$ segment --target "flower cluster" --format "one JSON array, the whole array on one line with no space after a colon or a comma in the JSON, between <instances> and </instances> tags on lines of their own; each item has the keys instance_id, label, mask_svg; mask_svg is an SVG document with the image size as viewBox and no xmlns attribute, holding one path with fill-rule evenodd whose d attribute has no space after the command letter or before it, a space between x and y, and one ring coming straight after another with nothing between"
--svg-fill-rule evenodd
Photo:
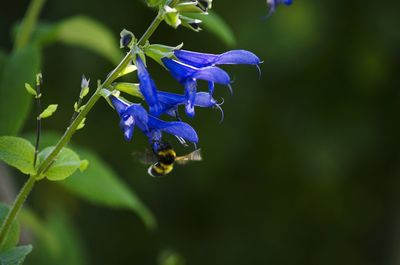
<instances>
[{"instance_id":1,"label":"flower cluster","mask_svg":"<svg viewBox=\"0 0 400 265\"><path fill-rule=\"evenodd\" d=\"M124 133L126 140L131 140L135 126L140 129L149 139L150 144L155 152L159 149L158 145L162 142L162 133L168 133L174 135L182 142L190 142L196 144L199 140L197 133L188 123L182 121L179 115L180 106L185 109L186 115L190 118L194 118L196 107L205 108L220 108L223 117L222 105L214 99L215 84L226 86L232 91L231 85L232 81L228 73L219 67L223 65L242 64L257 66L262 62L254 53L244 50L233 50L220 54L203 53L183 50L181 45L174 47L159 44L139 43L131 32L124 29L121 33L121 48L130 48L132 63L126 68L137 71L138 84L113 82L111 90L125 92L134 96L139 97L145 101L147 109L139 104L129 102L118 93L112 93L109 97L110 103L118 113L120 118L120 126ZM166 23L175 28L180 25L187 26L195 31L201 21L190 19L184 14L191 12L207 14L208 10L211 6L212 0L178 1L176 6L162 5L166 1L154 0L150 5L159 7L161 16ZM178 94L159 90L147 69L146 58L151 58L168 70L183 88L183 94ZM274 10L279 3L289 4L290 0L268 0L271 10ZM201 80L208 83L208 91L198 91L198 84ZM164 115L175 117L176 121L164 121L160 119Z\"/></svg>"},{"instance_id":2,"label":"flower cluster","mask_svg":"<svg viewBox=\"0 0 400 265\"><path fill-rule=\"evenodd\" d=\"M176 94L158 90L157 86L148 71L144 62L145 57L135 53L135 49L132 49L133 55L133 62L136 67L139 84L135 86L142 97L148 106L148 112L144 107L139 104L131 103L117 94L109 96L112 105L118 113L121 119L120 126L124 133L126 140L131 140L135 126L141 130L148 138L154 150L157 150L157 144L162 142L162 132L168 133L186 141L194 143L198 143L198 137L196 131L187 123L180 121L178 113L178 109L181 105L185 106L187 116L191 117L195 117L195 107L210 108L221 108L213 96L214 88L215 84L225 85L230 87L231 79L227 72L218 67L218 65L229 64L245 64L258 66L260 59L254 54L248 51L242 50L234 50L221 54L210 54L194 52L179 49L171 48L168 56L161 56L159 61L184 88L184 94ZM208 92L197 92L197 82L200 80L208 82ZM164 114L179 118L177 121L163 121L158 118ZM118 83L114 83L115 88L119 88Z\"/></svg>"}]
</instances>

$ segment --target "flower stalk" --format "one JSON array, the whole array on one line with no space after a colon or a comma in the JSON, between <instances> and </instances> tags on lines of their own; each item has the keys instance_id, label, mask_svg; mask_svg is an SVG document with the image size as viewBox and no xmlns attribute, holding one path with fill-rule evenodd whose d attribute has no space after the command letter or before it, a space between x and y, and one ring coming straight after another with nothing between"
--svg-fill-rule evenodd
<instances>
[{"instance_id":1,"label":"flower stalk","mask_svg":"<svg viewBox=\"0 0 400 265\"><path fill-rule=\"evenodd\" d=\"M36 176L30 176L28 180L24 185L20 191L14 202L3 223L0 228L0 250L2 246L3 245L7 235L19 211L22 207L26 199L30 193L36 181Z\"/></svg>"},{"instance_id":2,"label":"flower stalk","mask_svg":"<svg viewBox=\"0 0 400 265\"><path fill-rule=\"evenodd\" d=\"M103 83L98 86L95 92L88 101L83 109L79 113L66 130L64 134L60 139L53 150L40 164L35 175L31 175L28 180L24 185L15 200L3 223L0 228L0 247L4 242L13 222L28 196L32 190L35 183L49 168L54 161L61 150L66 146L81 123L90 111L101 97L101 90L104 88L110 88L113 81L119 77L120 73L124 71L131 61L132 57L132 53L129 51L119 64L107 77ZM149 27L145 32L138 42L138 46L143 46L159 26L163 19L163 13L160 11ZM33 5L41 6L44 0L33 0ZM23 40L16 44L16 48L23 47L25 36ZM177 4L178 0L173 0L170 5L173 6ZM22 35L30 36L31 29ZM35 9L32 16L36 14Z\"/></svg>"}]
</instances>

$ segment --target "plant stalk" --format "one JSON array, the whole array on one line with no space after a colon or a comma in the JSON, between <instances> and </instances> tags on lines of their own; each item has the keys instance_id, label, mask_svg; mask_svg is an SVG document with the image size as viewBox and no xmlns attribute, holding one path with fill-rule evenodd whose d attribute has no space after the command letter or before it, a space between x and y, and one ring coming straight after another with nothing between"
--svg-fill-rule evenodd
<instances>
[{"instance_id":1,"label":"plant stalk","mask_svg":"<svg viewBox=\"0 0 400 265\"><path fill-rule=\"evenodd\" d=\"M32 175L24 185L15 200L3 223L0 228L0 248L1 248L12 225L18 213L32 189L36 181L36 176Z\"/></svg>"},{"instance_id":2,"label":"plant stalk","mask_svg":"<svg viewBox=\"0 0 400 265\"><path fill-rule=\"evenodd\" d=\"M40 165L37 171L36 175L30 177L21 190L10 210L5 220L0 229L0 246L2 245L8 233L12 223L15 219L24 202L31 191L36 181L36 179L41 177L51 165L63 147L67 145L77 128L90 111L101 97L101 90L104 88L108 88L119 75L129 64L132 58L131 52L128 52L119 64L108 76L103 83L98 86L95 93L91 97L84 108L79 113L67 129L64 134L60 139L53 150ZM137 45L144 45L152 35L163 20L161 10L140 39ZM32 2L38 5L44 2L44 0L35 0ZM179 1L173 0L170 6L173 6ZM28 31L28 36L29 37L30 31ZM26 19L27 21L31 20Z\"/></svg>"}]
</instances>

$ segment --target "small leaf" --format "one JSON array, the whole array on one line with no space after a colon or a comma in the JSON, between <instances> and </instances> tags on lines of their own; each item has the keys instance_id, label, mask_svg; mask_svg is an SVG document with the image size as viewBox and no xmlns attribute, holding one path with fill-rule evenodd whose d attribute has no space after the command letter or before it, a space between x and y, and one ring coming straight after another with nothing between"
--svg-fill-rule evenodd
<instances>
[{"instance_id":1,"label":"small leaf","mask_svg":"<svg viewBox=\"0 0 400 265\"><path fill-rule=\"evenodd\" d=\"M118 74L118 77L121 77L133 72L137 70L137 67L135 65L131 64L129 65L122 71Z\"/></svg>"},{"instance_id":2,"label":"small leaf","mask_svg":"<svg viewBox=\"0 0 400 265\"><path fill-rule=\"evenodd\" d=\"M34 83L35 79L35 75L38 71L40 63L40 53L38 47L28 46L11 55L4 66L4 69L0 77L0 119L1 123L0 128L0 135L15 135L18 133L28 116L32 99L30 95L26 93L25 87L25 83Z\"/></svg>"},{"instance_id":3,"label":"small leaf","mask_svg":"<svg viewBox=\"0 0 400 265\"><path fill-rule=\"evenodd\" d=\"M79 168L80 172L84 172L87 168L89 165L89 161L87 160L83 160L82 159L81 164Z\"/></svg>"},{"instance_id":4,"label":"small leaf","mask_svg":"<svg viewBox=\"0 0 400 265\"><path fill-rule=\"evenodd\" d=\"M144 98L139 88L139 84L135 83L134 83L118 82L120 83L115 83L113 84L113 88L117 90L128 94L142 99Z\"/></svg>"},{"instance_id":5,"label":"small leaf","mask_svg":"<svg viewBox=\"0 0 400 265\"><path fill-rule=\"evenodd\" d=\"M12 224L7 236L5 240L1 246L0 247L0 252L10 249L14 247L18 244L19 240L20 232L20 227L18 222L14 221ZM3 223L6 217L9 210L9 207L5 205L0 203L0 225ZM0 265L2 265L1 261Z\"/></svg>"},{"instance_id":6,"label":"small leaf","mask_svg":"<svg viewBox=\"0 0 400 265\"><path fill-rule=\"evenodd\" d=\"M27 83L25 83L25 87L28 93L36 97L37 97L37 93L35 89L33 89L31 85Z\"/></svg>"},{"instance_id":7,"label":"small leaf","mask_svg":"<svg viewBox=\"0 0 400 265\"><path fill-rule=\"evenodd\" d=\"M168 7L170 6L166 6L164 7L165 13L165 18L164 18L166 23L174 28L176 28L181 24L181 20L180 20L178 11L176 9L172 8Z\"/></svg>"},{"instance_id":8,"label":"small leaf","mask_svg":"<svg viewBox=\"0 0 400 265\"><path fill-rule=\"evenodd\" d=\"M36 86L41 86L43 83L43 78L42 73L38 73L37 75L36 73Z\"/></svg>"},{"instance_id":9,"label":"small leaf","mask_svg":"<svg viewBox=\"0 0 400 265\"><path fill-rule=\"evenodd\" d=\"M67 148L63 148L47 171L43 174L46 178L52 181L60 181L65 179L70 176L78 169L82 167L82 163L88 163L80 160L79 156L72 150ZM47 147L39 153L39 161L43 161L52 151L55 147Z\"/></svg>"},{"instance_id":10,"label":"small leaf","mask_svg":"<svg viewBox=\"0 0 400 265\"><path fill-rule=\"evenodd\" d=\"M26 257L32 250L32 245L26 245L24 246L19 246L8 250L4 252L0 253L0 265L22 265Z\"/></svg>"},{"instance_id":11,"label":"small leaf","mask_svg":"<svg viewBox=\"0 0 400 265\"><path fill-rule=\"evenodd\" d=\"M197 14L188 14L190 17L199 19L203 22L202 25L207 30L214 34L217 37L223 41L226 45L230 46L230 47L235 45L236 41L233 32L229 26L217 13L209 11L209 15Z\"/></svg>"},{"instance_id":12,"label":"small leaf","mask_svg":"<svg viewBox=\"0 0 400 265\"><path fill-rule=\"evenodd\" d=\"M87 96L90 90L91 89L87 86L83 88L81 94L80 95L81 100L82 99Z\"/></svg>"},{"instance_id":13,"label":"small leaf","mask_svg":"<svg viewBox=\"0 0 400 265\"><path fill-rule=\"evenodd\" d=\"M192 18L191 17L187 17L182 15L180 15L180 18L182 22L182 26L183 26L192 30L196 32L198 32L202 30L200 26L200 25L202 22L201 20Z\"/></svg>"},{"instance_id":14,"label":"small leaf","mask_svg":"<svg viewBox=\"0 0 400 265\"><path fill-rule=\"evenodd\" d=\"M83 118L79 125L77 126L76 130L80 130L80 129L84 128L85 124L86 118Z\"/></svg>"},{"instance_id":15,"label":"small leaf","mask_svg":"<svg viewBox=\"0 0 400 265\"><path fill-rule=\"evenodd\" d=\"M83 47L91 50L103 56L116 64L120 61L122 53L118 47L117 38L111 33L109 29L99 22L88 17L82 16L75 16L77 17L70 18L60 23L57 29L57 36L55 39L64 43Z\"/></svg>"},{"instance_id":16,"label":"small leaf","mask_svg":"<svg viewBox=\"0 0 400 265\"><path fill-rule=\"evenodd\" d=\"M175 47L157 44L154 44L150 45L145 48L145 54L154 60L161 65L164 66L161 59L165 57L169 58L174 57L174 51L178 49L182 49L183 43Z\"/></svg>"},{"instance_id":17,"label":"small leaf","mask_svg":"<svg viewBox=\"0 0 400 265\"><path fill-rule=\"evenodd\" d=\"M178 12L191 13L204 13L204 9L203 11L199 6L197 2L184 2L180 3L175 7Z\"/></svg>"},{"instance_id":18,"label":"small leaf","mask_svg":"<svg viewBox=\"0 0 400 265\"><path fill-rule=\"evenodd\" d=\"M54 114L58 107L58 105L56 104L52 104L50 105L38 116L42 119L50 117Z\"/></svg>"},{"instance_id":19,"label":"small leaf","mask_svg":"<svg viewBox=\"0 0 400 265\"><path fill-rule=\"evenodd\" d=\"M165 0L146 0L147 5L150 7L156 7L162 5L167 1Z\"/></svg>"},{"instance_id":20,"label":"small leaf","mask_svg":"<svg viewBox=\"0 0 400 265\"><path fill-rule=\"evenodd\" d=\"M18 169L23 173L32 175L36 173L33 164L35 149L33 145L28 141L22 138L15 137L9 136L0 137L0 159L9 165Z\"/></svg>"},{"instance_id":21,"label":"small leaf","mask_svg":"<svg viewBox=\"0 0 400 265\"><path fill-rule=\"evenodd\" d=\"M78 108L78 112L80 112L87 106L85 105L87 104L83 105Z\"/></svg>"}]
</instances>

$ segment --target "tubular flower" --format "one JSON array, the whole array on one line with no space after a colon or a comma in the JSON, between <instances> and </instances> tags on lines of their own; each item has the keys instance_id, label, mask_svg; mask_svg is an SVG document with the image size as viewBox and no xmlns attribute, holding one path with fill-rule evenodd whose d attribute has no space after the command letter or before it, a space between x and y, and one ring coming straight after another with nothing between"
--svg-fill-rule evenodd
<instances>
[{"instance_id":1,"label":"tubular flower","mask_svg":"<svg viewBox=\"0 0 400 265\"><path fill-rule=\"evenodd\" d=\"M293 0L267 0L267 4L269 8L269 12L268 16L272 15L272 13L274 13L278 5L283 4L287 5L288 6L292 4L293 2Z\"/></svg>"},{"instance_id":2,"label":"tubular flower","mask_svg":"<svg viewBox=\"0 0 400 265\"><path fill-rule=\"evenodd\" d=\"M140 83L139 87L140 91L145 99L145 100L149 106L149 111L151 115L158 117L161 113L161 107L159 104L157 96L157 90L156 86L154 82L151 78L149 73L146 68L140 56L137 56L136 62L138 79L139 79Z\"/></svg>"},{"instance_id":3,"label":"tubular flower","mask_svg":"<svg viewBox=\"0 0 400 265\"><path fill-rule=\"evenodd\" d=\"M120 116L120 128L123 130L125 139L128 141L132 139L135 126L139 128L149 139L150 144L155 145L161 142L162 133L165 132L173 135L179 138L182 138L188 142L197 143L198 141L198 137L196 132L189 124L182 122L166 122L154 117L154 116L148 114L146 110L139 104L130 104L117 97L110 95L109 97L112 105Z\"/></svg>"},{"instance_id":4,"label":"tubular flower","mask_svg":"<svg viewBox=\"0 0 400 265\"><path fill-rule=\"evenodd\" d=\"M194 115L194 104L196 96L197 88L197 80L203 80L207 81L212 84L216 83L225 85L229 85L231 81L229 75L223 70L219 68L214 66L210 66L199 68L184 63L179 61L168 58L163 58L162 61L167 68L170 72L172 76L176 79L185 87L186 107L186 112L188 116L193 117Z\"/></svg>"},{"instance_id":5,"label":"tubular flower","mask_svg":"<svg viewBox=\"0 0 400 265\"><path fill-rule=\"evenodd\" d=\"M177 116L178 105L184 105L188 104L185 96L183 95L159 91L158 93L158 97L160 104L162 107L162 113L165 113L171 116ZM223 114L222 109L215 99L214 99L210 93L206 92L197 92L195 95L194 103L193 105L197 107L210 108L216 108L220 109Z\"/></svg>"},{"instance_id":6,"label":"tubular flower","mask_svg":"<svg viewBox=\"0 0 400 265\"><path fill-rule=\"evenodd\" d=\"M230 51L220 54L211 54L195 52L184 50L175 50L174 55L182 62L189 65L200 68L210 66L232 64L243 64L256 65L260 64L260 60L254 53L244 50L234 50Z\"/></svg>"},{"instance_id":7,"label":"tubular flower","mask_svg":"<svg viewBox=\"0 0 400 265\"><path fill-rule=\"evenodd\" d=\"M258 66L261 62L259 58L253 53L245 50L234 50L230 51L220 54L212 54L195 52L184 50L175 50L174 55L182 62L189 65L200 68L218 65L246 64L250 65L254 65ZM209 90L212 95L214 88L214 82L209 82Z\"/></svg>"}]
</instances>

